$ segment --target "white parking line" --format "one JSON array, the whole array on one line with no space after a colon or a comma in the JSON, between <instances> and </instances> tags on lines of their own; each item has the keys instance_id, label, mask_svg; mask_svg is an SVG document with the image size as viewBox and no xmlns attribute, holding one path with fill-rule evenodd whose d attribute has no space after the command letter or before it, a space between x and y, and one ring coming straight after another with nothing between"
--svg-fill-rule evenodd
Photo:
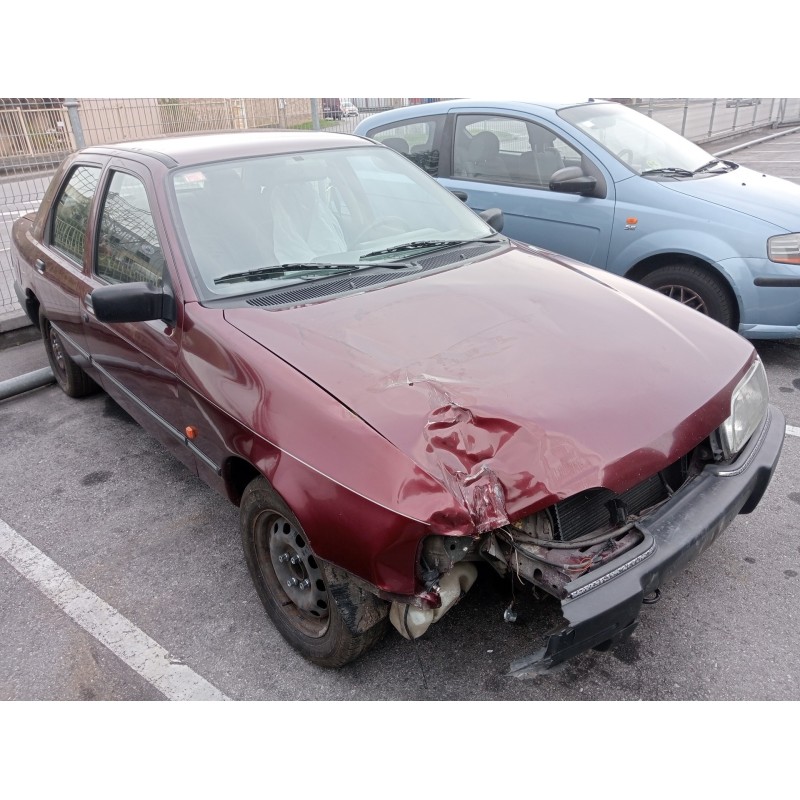
<instances>
[{"instance_id":1,"label":"white parking line","mask_svg":"<svg viewBox=\"0 0 800 800\"><path fill-rule=\"evenodd\" d=\"M0 555L71 618L171 700L230 700L223 693L174 657L116 610L77 581L35 546L0 519Z\"/></svg>"},{"instance_id":2,"label":"white parking line","mask_svg":"<svg viewBox=\"0 0 800 800\"><path fill-rule=\"evenodd\" d=\"M786 425L786 434L793 436L800 437L800 427L790 426L792 425Z\"/></svg>"}]
</instances>

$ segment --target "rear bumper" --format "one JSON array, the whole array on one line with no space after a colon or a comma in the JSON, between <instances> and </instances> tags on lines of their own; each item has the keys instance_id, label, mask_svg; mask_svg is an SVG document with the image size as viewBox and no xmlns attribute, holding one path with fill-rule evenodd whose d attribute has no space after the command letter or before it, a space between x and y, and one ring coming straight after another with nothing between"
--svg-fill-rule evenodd
<instances>
[{"instance_id":1,"label":"rear bumper","mask_svg":"<svg viewBox=\"0 0 800 800\"><path fill-rule=\"evenodd\" d=\"M643 541L621 557L567 585L567 596L561 603L567 625L550 632L544 649L511 663L511 674L518 676L540 673L555 665L591 648L604 649L630 635L636 626L644 598L658 589L664 579L681 568L708 547L739 513L749 513L757 506L770 481L782 449L785 432L785 418L777 408L770 406L763 425L733 464L710 466L676 493L669 501L636 527L643 533Z\"/></svg>"}]
</instances>

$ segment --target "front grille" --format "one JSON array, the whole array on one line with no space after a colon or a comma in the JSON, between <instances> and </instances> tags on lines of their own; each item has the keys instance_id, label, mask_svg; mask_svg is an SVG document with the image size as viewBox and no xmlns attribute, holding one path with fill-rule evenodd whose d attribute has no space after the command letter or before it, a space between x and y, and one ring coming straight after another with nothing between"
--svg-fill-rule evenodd
<instances>
[{"instance_id":1,"label":"front grille","mask_svg":"<svg viewBox=\"0 0 800 800\"><path fill-rule=\"evenodd\" d=\"M618 514L624 518L632 514L637 514L667 497L667 488L657 473L650 478L622 493L617 494L607 489L592 489L572 496L556 504L551 510L555 538L562 541L570 541L597 531L609 530L620 524Z\"/></svg>"}]
</instances>

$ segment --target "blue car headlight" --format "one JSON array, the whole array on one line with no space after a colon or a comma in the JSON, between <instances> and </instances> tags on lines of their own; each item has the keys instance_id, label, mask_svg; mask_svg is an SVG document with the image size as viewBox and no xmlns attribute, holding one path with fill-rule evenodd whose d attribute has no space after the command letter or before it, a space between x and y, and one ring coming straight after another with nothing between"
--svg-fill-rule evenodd
<instances>
[{"instance_id":1,"label":"blue car headlight","mask_svg":"<svg viewBox=\"0 0 800 800\"><path fill-rule=\"evenodd\" d=\"M761 424L767 411L769 397L767 377L762 363L758 357L734 391L731 398L731 413L718 430L719 437L725 457L729 458L738 454Z\"/></svg>"},{"instance_id":2,"label":"blue car headlight","mask_svg":"<svg viewBox=\"0 0 800 800\"><path fill-rule=\"evenodd\" d=\"M777 263L794 264L800 264L800 233L790 233L769 238L767 244L768 257L772 261Z\"/></svg>"}]
</instances>

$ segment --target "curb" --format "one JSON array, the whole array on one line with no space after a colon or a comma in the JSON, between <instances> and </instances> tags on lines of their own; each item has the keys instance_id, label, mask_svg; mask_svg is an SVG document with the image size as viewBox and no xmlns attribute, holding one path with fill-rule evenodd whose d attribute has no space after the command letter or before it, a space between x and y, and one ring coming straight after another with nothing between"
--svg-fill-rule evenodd
<instances>
[{"instance_id":1,"label":"curb","mask_svg":"<svg viewBox=\"0 0 800 800\"><path fill-rule=\"evenodd\" d=\"M800 127L794 127L789 129L783 130L773 134L739 144L727 149L712 154L716 157L723 156L739 150L771 140L782 136L800 131Z\"/></svg>"},{"instance_id":2,"label":"curb","mask_svg":"<svg viewBox=\"0 0 800 800\"><path fill-rule=\"evenodd\" d=\"M31 321L25 312L20 310L15 310L8 312L0 313L0 334L20 329L31 325Z\"/></svg>"}]
</instances>

